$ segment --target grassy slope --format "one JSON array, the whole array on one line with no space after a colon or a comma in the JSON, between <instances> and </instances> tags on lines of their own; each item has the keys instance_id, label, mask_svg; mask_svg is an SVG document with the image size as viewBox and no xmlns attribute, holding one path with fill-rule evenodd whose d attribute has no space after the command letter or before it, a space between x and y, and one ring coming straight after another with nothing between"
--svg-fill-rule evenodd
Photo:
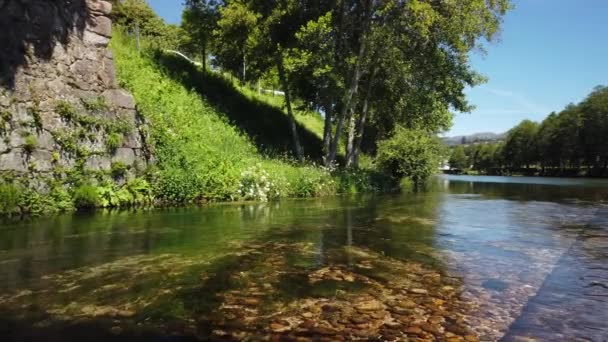
<instances>
[{"instance_id":1,"label":"grassy slope","mask_svg":"<svg viewBox=\"0 0 608 342\"><path fill-rule=\"evenodd\" d=\"M142 114L151 122L153 142L156 148L159 170L157 174L157 196L168 201L188 201L203 198L213 200L224 200L242 198L239 187L243 182L243 173L257 165L254 173L261 174L260 168L267 173L279 197L312 196L327 195L343 192L367 191L372 188L368 174L332 174L313 165L295 165L289 158L277 157L292 149L286 117L280 109L266 102L263 96L256 95L251 91L239 91L229 82L212 75L205 75L192 69L190 65L180 64L179 59L161 56L151 57L137 53L129 40L117 33L112 43L119 79L122 85L131 91ZM307 154L317 157L320 152L320 117L315 118L311 115L297 115L302 124L299 129ZM261 148L272 153L259 153ZM313 133L304 127L316 128Z\"/></svg>"}]
</instances>

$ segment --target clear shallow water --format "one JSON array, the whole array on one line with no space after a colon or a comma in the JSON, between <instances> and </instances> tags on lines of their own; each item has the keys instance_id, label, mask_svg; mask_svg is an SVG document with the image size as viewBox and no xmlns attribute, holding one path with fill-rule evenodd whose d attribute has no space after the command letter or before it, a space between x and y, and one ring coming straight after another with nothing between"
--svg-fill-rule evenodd
<instances>
[{"instance_id":1,"label":"clear shallow water","mask_svg":"<svg viewBox=\"0 0 608 342\"><path fill-rule=\"evenodd\" d=\"M154 211L97 213L0 225L0 335L5 340L195 340L249 340L279 339L472 341L537 339L607 341L608 332L608 181L544 178L441 176L434 190L426 194L285 201L278 203L243 205L218 205L209 207Z\"/></svg>"}]
</instances>

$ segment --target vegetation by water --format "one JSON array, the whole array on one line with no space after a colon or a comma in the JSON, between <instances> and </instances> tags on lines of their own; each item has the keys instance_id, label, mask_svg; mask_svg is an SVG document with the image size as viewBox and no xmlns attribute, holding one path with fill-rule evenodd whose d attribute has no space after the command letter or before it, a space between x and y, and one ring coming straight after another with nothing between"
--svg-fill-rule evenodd
<instances>
[{"instance_id":1,"label":"vegetation by water","mask_svg":"<svg viewBox=\"0 0 608 342\"><path fill-rule=\"evenodd\" d=\"M223 2L187 0L180 28L164 25L141 0L129 0L116 4L115 19L123 28L145 40L139 45L155 49L178 49L200 62L203 71L199 74L164 57L162 63L174 77L205 95L212 104L217 106L255 141L289 143L288 152L299 162L311 157L331 169L338 164L357 169L366 158L364 154L375 155L380 142L402 131L399 127L414 131L410 136L425 139L449 128L452 116L450 108L466 111L470 108L463 93L465 87L480 83L484 79L469 67L468 52L483 45L481 38L492 39L498 31L502 16L511 7L508 1L486 2L475 0L456 6L447 3L405 2L326 2L312 5L305 1L293 1L269 5L254 1ZM227 94L207 72L209 64L246 86L257 87L258 91L279 88L283 94L285 115L275 115L262 105L243 111L242 101ZM322 130L314 133L322 138L322 142L311 140L308 132L299 123L298 111L323 112ZM266 120L273 120L272 135L267 129ZM343 162L339 156L341 147L344 151ZM244 118L244 112L256 119Z\"/></svg>"},{"instance_id":2,"label":"vegetation by water","mask_svg":"<svg viewBox=\"0 0 608 342\"><path fill-rule=\"evenodd\" d=\"M577 338L601 341L605 334L606 257L608 243L607 180L562 179L497 177L490 183L487 177L442 177L434 191L403 196L393 195L316 198L264 203L220 204L208 206L132 212L116 211L8 223L0 232L0 331L5 340L64 340L86 336L91 341L125 340L144 341L172 338L187 340L292 340L300 338L338 340L390 340L419 339L457 341L519 341L525 337L548 341Z\"/></svg>"},{"instance_id":3,"label":"vegetation by water","mask_svg":"<svg viewBox=\"0 0 608 342\"><path fill-rule=\"evenodd\" d=\"M450 127L452 115L450 109L469 110L463 90L484 80L469 65L469 51L483 47L483 39L490 40L498 33L501 18L510 7L509 0L492 1L471 0L454 7L452 3L415 1L380 2L366 1L310 3L306 1L290 1L268 5L258 1L186 1L182 26L166 25L143 0L114 1L113 19L117 26L112 45L121 85L132 92L147 128L140 128L148 154L157 162L150 168L130 168L116 161L106 173L92 173L77 167L50 189L39 192L27 181L5 178L0 198L0 214L21 214L74 209L233 200L270 200L282 197L308 197L393 189L403 179L418 186L425 182L443 151L436 146L434 136ZM59 102L55 112L79 128L72 133L86 136L89 128L106 129L108 152L121 145L121 132L80 112L80 104ZM65 149L83 154L70 135L53 138ZM24 137L24 151L34 150L38 144L33 136ZM92 101L81 104L85 111L97 112L103 104ZM183 51L202 63L191 63L167 49ZM268 89L280 89L280 97L263 96Z\"/></svg>"},{"instance_id":4,"label":"vegetation by water","mask_svg":"<svg viewBox=\"0 0 608 342\"><path fill-rule=\"evenodd\" d=\"M455 168L463 170L472 169L488 174L502 174L521 173L530 175L561 176L595 176L608 177L608 116L608 87L597 86L581 103L569 105L559 113L552 113L540 123L525 120L509 131L504 142L471 144L466 146L458 145L451 150L450 165Z\"/></svg>"}]
</instances>

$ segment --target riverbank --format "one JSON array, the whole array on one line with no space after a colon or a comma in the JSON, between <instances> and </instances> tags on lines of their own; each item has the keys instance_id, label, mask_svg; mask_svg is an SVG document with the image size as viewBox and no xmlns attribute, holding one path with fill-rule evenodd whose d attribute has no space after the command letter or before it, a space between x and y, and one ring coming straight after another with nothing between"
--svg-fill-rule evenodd
<instances>
[{"instance_id":1,"label":"riverbank","mask_svg":"<svg viewBox=\"0 0 608 342\"><path fill-rule=\"evenodd\" d=\"M36 215L96 208L122 208L146 206L176 206L199 203L244 200L265 202L282 198L331 196L341 194L378 192L396 188L391 179L375 169L370 160L363 160L361 168L345 170L320 166L322 126L322 119L318 113L296 111L298 129L307 158L305 163L296 162L291 156L291 138L286 114L275 97L258 94L245 87L240 87L221 75L203 71L179 57L146 50L140 53L131 39L117 30L111 42L118 80L121 86L133 94L138 113L145 124L145 130L142 134L153 161L147 166L115 164L109 172L89 172L83 168L66 174L60 170L41 182L27 175L3 174L4 184L0 186L0 215L9 216ZM53 186L34 187L36 182Z\"/></svg>"}]
</instances>

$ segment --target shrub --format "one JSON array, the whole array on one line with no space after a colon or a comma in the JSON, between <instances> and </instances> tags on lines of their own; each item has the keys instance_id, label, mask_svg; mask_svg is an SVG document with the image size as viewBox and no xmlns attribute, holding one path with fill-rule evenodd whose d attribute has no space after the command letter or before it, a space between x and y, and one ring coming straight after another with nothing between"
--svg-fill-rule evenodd
<instances>
[{"instance_id":1,"label":"shrub","mask_svg":"<svg viewBox=\"0 0 608 342\"><path fill-rule=\"evenodd\" d=\"M0 214L10 214L18 210L19 206L21 189L16 186L12 184L0 184Z\"/></svg>"},{"instance_id":2,"label":"shrub","mask_svg":"<svg viewBox=\"0 0 608 342\"><path fill-rule=\"evenodd\" d=\"M73 196L73 200L74 206L78 209L91 209L97 207L100 203L100 197L95 186L89 184L85 184L78 187L75 191Z\"/></svg>"},{"instance_id":3,"label":"shrub","mask_svg":"<svg viewBox=\"0 0 608 342\"><path fill-rule=\"evenodd\" d=\"M427 132L407 129L403 127L397 126L391 137L378 143L377 164L386 172L397 178L407 177L411 179L415 186L423 185L428 178L436 172L445 153L443 146L437 137L432 135Z\"/></svg>"},{"instance_id":4,"label":"shrub","mask_svg":"<svg viewBox=\"0 0 608 342\"><path fill-rule=\"evenodd\" d=\"M57 104L55 108L56 112L63 118L69 121L71 121L77 118L78 114L76 108L70 103L66 101L60 100Z\"/></svg>"},{"instance_id":5,"label":"shrub","mask_svg":"<svg viewBox=\"0 0 608 342\"><path fill-rule=\"evenodd\" d=\"M31 153L35 150L38 145L38 142L35 136L34 136L30 134L25 136L23 148L27 153Z\"/></svg>"},{"instance_id":6,"label":"shrub","mask_svg":"<svg viewBox=\"0 0 608 342\"><path fill-rule=\"evenodd\" d=\"M41 113L40 109L37 104L34 106L30 107L27 109L28 113L32 116L33 120L33 126L38 129L42 129L42 122Z\"/></svg>"},{"instance_id":7,"label":"shrub","mask_svg":"<svg viewBox=\"0 0 608 342\"><path fill-rule=\"evenodd\" d=\"M123 135L113 132L108 135L106 142L106 147L110 152L115 151L115 150L123 145L123 139L124 141Z\"/></svg>"},{"instance_id":8,"label":"shrub","mask_svg":"<svg viewBox=\"0 0 608 342\"><path fill-rule=\"evenodd\" d=\"M242 199L249 200L256 200L264 202L268 201L270 199L274 199L280 197L280 192L271 179L269 173L262 168L260 163L246 170L241 173L241 180L239 186L239 194Z\"/></svg>"},{"instance_id":9,"label":"shrub","mask_svg":"<svg viewBox=\"0 0 608 342\"><path fill-rule=\"evenodd\" d=\"M83 106L89 111L94 112L100 112L104 111L108 109L108 106L106 102L104 97L99 96L94 98L88 99L82 99Z\"/></svg>"},{"instance_id":10,"label":"shrub","mask_svg":"<svg viewBox=\"0 0 608 342\"><path fill-rule=\"evenodd\" d=\"M120 178L124 176L126 174L128 167L125 163L118 161L116 162L112 162L111 165L111 170L110 170L112 177L116 178Z\"/></svg>"}]
</instances>

